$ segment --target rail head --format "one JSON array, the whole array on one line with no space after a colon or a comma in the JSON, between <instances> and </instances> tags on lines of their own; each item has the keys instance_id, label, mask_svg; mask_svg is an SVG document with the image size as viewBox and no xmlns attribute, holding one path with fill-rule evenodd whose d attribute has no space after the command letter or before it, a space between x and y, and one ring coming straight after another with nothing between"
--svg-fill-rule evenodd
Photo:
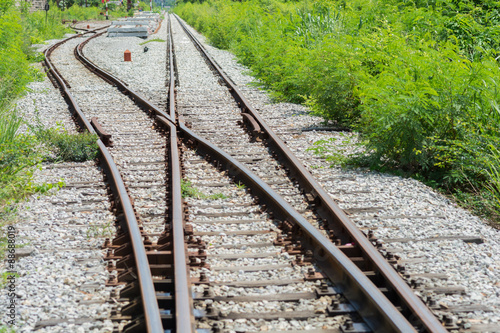
<instances>
[{"instance_id":1,"label":"rail head","mask_svg":"<svg viewBox=\"0 0 500 333\"><path fill-rule=\"evenodd\" d=\"M191 292L191 285L185 245L183 202L182 198L180 158L178 151L177 136L177 128L172 123L162 116L156 116L156 118L161 125L169 129L170 135L170 145L171 189L172 194L171 197L171 221L173 240L174 268L175 302L176 332L181 332L190 333L195 332L195 323L193 311L193 302Z\"/></svg>"},{"instance_id":2,"label":"rail head","mask_svg":"<svg viewBox=\"0 0 500 333\"><path fill-rule=\"evenodd\" d=\"M191 293L190 270L187 264L187 258L185 244L183 204L181 184L182 175L181 171L177 132L177 128L173 122L176 118L175 101L175 85L173 65L173 43L170 16L168 22L168 46L167 48L170 72L170 78L168 84L168 107L170 119L157 114L156 118L164 127L169 129L170 137L170 151L171 205L171 220L173 241L174 265L175 305L175 318L176 332L194 333L196 330L195 320L193 311L194 307Z\"/></svg>"}]
</instances>

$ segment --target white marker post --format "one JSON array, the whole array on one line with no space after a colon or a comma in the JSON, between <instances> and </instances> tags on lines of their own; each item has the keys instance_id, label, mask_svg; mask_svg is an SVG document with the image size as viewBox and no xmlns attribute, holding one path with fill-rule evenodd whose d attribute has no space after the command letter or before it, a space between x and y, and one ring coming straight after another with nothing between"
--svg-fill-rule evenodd
<instances>
[{"instance_id":1,"label":"white marker post","mask_svg":"<svg viewBox=\"0 0 500 333\"><path fill-rule=\"evenodd\" d=\"M106 10L106 20L108 20L108 1L110 0L105 0Z\"/></svg>"}]
</instances>

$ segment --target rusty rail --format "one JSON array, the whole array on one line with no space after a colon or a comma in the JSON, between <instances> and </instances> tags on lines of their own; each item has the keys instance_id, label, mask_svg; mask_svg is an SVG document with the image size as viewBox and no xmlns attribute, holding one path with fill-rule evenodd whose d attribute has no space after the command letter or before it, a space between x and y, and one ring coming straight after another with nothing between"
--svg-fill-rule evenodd
<instances>
[{"instance_id":1,"label":"rusty rail","mask_svg":"<svg viewBox=\"0 0 500 333\"><path fill-rule=\"evenodd\" d=\"M176 117L175 100L175 84L176 80L175 76L176 70L174 62L174 48L172 34L170 15L169 14L168 27L168 46L167 53L168 51L169 71L169 79L168 100L169 112L171 120L175 121Z\"/></svg>"},{"instance_id":2,"label":"rusty rail","mask_svg":"<svg viewBox=\"0 0 500 333\"><path fill-rule=\"evenodd\" d=\"M160 115L155 118L164 126L170 129L171 160L172 194L172 217L171 222L172 226L174 265L175 303L176 332L190 333L195 332L195 328L191 292L191 287L189 269L187 262L184 233L184 225L183 204L181 192L181 176L178 149L177 129L170 121Z\"/></svg>"},{"instance_id":3,"label":"rusty rail","mask_svg":"<svg viewBox=\"0 0 500 333\"><path fill-rule=\"evenodd\" d=\"M156 116L162 123L170 128L171 162L172 200L172 222L174 261L175 307L176 325L176 332L190 333L195 331L195 324L193 312L193 303L191 295L191 289L189 269L187 262L185 243L184 226L183 203L181 187L181 179L182 179L178 146L177 130L176 126L172 122L161 116ZM168 103L171 119L175 119L175 80L173 66L173 58L169 57L170 72L169 81L169 99ZM171 31L171 23L169 18L168 25L168 37L169 41L168 45L169 55L173 47L173 43Z\"/></svg>"},{"instance_id":4,"label":"rusty rail","mask_svg":"<svg viewBox=\"0 0 500 333\"><path fill-rule=\"evenodd\" d=\"M176 331L186 333L195 332L193 310L191 294L190 280L188 270L184 238L184 228L183 205L181 191L181 180L180 163L178 149L178 141L175 123L175 98L170 98L175 91L175 82L174 71L171 71L169 83L169 92L173 93L169 97L169 115L163 111L144 97L133 90L124 82L115 76L102 69L86 58L83 52L83 47L92 39L102 34L98 34L90 38L79 44L75 50L75 54L80 61L88 68L99 76L118 87L124 93L130 96L134 101L150 113L154 113L158 122L170 130L170 141L171 193L171 209L172 215L171 222L173 237L174 271ZM169 32L169 49L173 44ZM173 66L173 61L168 63Z\"/></svg>"},{"instance_id":5,"label":"rusty rail","mask_svg":"<svg viewBox=\"0 0 500 333\"><path fill-rule=\"evenodd\" d=\"M207 62L222 79L239 105L243 114L247 113L252 116L259 125L269 146L277 153L281 161L290 168L290 176L298 180L302 188L314 198L318 214L329 223L329 227L333 229L341 240L342 244L355 243L376 274L380 274L383 278L385 286L397 294L392 300L395 304L402 306L406 316L411 319L413 324L421 330L429 332L448 332L428 308L415 294L408 285L376 249L366 237L355 225L332 199L329 195L306 169L245 98L199 42L176 15L179 22ZM361 314L372 328L377 327L376 323L383 318L374 315L370 307L364 308L366 304L359 300L357 295L347 295L358 306ZM392 304L389 313L393 314L395 308ZM384 314L384 320L391 320ZM408 332L406 329L401 332Z\"/></svg>"},{"instance_id":6,"label":"rusty rail","mask_svg":"<svg viewBox=\"0 0 500 333\"><path fill-rule=\"evenodd\" d=\"M147 332L156 333L164 332L154 286L150 269L148 263L148 258L145 250L141 233L139 229L131 201L122 178L111 155L101 139L97 140L99 149L102 155L110 183L118 202L121 206L123 211L125 224L122 226L124 230L127 230L130 238L137 267L138 279L140 283L142 302L144 310ZM58 83L69 104L76 112L77 116L89 132L95 133L94 129L80 109L78 105L72 96L61 77L57 72L50 60L50 55L53 50L63 43L78 36L73 36L54 45L45 52L46 57L45 61Z\"/></svg>"},{"instance_id":7,"label":"rusty rail","mask_svg":"<svg viewBox=\"0 0 500 333\"><path fill-rule=\"evenodd\" d=\"M92 117L90 122L97 134L106 146L109 146L111 143L111 138L112 138L111 134L107 133L102 127L99 123L97 117Z\"/></svg>"}]
</instances>

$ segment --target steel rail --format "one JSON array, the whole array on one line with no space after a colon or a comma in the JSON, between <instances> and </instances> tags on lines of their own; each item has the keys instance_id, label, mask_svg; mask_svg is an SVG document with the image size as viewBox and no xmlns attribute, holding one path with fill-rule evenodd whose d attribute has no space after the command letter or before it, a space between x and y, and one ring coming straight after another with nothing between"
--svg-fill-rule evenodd
<instances>
[{"instance_id":1,"label":"steel rail","mask_svg":"<svg viewBox=\"0 0 500 333\"><path fill-rule=\"evenodd\" d=\"M144 311L147 332L154 333L160 333L164 332L159 309L152 278L151 271L148 264L148 258L144 246L143 239L136 218L132 203L126 189L118 169L111 155L101 139L97 139L97 144L107 167L107 171L111 177L107 178L112 180L111 184L115 191L119 203L122 207L124 218L126 223L123 227L124 231L128 232L130 238L137 267L138 280L140 283L141 294ZM72 96L62 78L57 72L50 60L50 53L61 44L75 37L73 36L51 47L50 51L46 51L46 62L55 78L69 100L70 105L76 110L78 116L89 132L95 133L93 128L85 116Z\"/></svg>"},{"instance_id":2,"label":"steel rail","mask_svg":"<svg viewBox=\"0 0 500 333\"><path fill-rule=\"evenodd\" d=\"M169 14L168 27L168 48L167 53L168 51L169 69L169 79L168 100L169 112L171 119L175 121L176 117L175 100L175 75L176 71L174 63L174 50L172 34L171 21Z\"/></svg>"},{"instance_id":3,"label":"steel rail","mask_svg":"<svg viewBox=\"0 0 500 333\"><path fill-rule=\"evenodd\" d=\"M134 101L149 111L155 113L159 122L169 129L170 133L170 137L171 189L172 194L171 201L172 217L171 222L173 237L174 271L175 301L176 332L189 333L195 331L194 319L190 283L190 278L188 272L187 260L184 237L184 225L183 206L181 188L181 180L180 163L178 149L178 141L175 123L175 97L171 98L170 96L175 96L175 85L174 70L171 71L169 83L169 109L170 115L166 113L143 96L134 91L124 82L115 76L102 69L91 61L84 55L83 50L84 46L93 38L100 36L102 34L98 34L79 44L75 51L75 53L81 62L95 73L106 80L113 83L123 92L131 96ZM173 61L168 63L173 66ZM174 43L170 43L170 49Z\"/></svg>"},{"instance_id":4,"label":"steel rail","mask_svg":"<svg viewBox=\"0 0 500 333\"><path fill-rule=\"evenodd\" d=\"M171 223L172 227L173 239L174 271L175 299L176 332L189 333L195 332L195 323L193 311L193 303L191 295L191 290L189 268L187 264L187 260L185 244L184 224L183 203L181 185L181 179L182 179L178 146L177 129L172 122L161 116L157 116L163 125L169 127L170 131L170 142L171 148L170 161L171 165L172 197L172 218ZM168 27L168 45L170 73L169 78L169 91L168 102L171 119L175 119L175 80L172 54L173 46L173 41L171 31L171 23L169 18Z\"/></svg>"},{"instance_id":5,"label":"steel rail","mask_svg":"<svg viewBox=\"0 0 500 333\"><path fill-rule=\"evenodd\" d=\"M175 303L176 332L190 333L195 332L195 324L193 310L193 303L191 291L189 268L187 264L187 260L185 242L183 206L181 184L181 170L179 161L177 129L170 121L160 115L155 118L164 126L170 130L171 167L172 187L171 189L172 193L172 217L171 221L173 241L174 269Z\"/></svg>"},{"instance_id":6,"label":"steel rail","mask_svg":"<svg viewBox=\"0 0 500 333\"><path fill-rule=\"evenodd\" d=\"M399 302L407 308L411 314L413 324L428 332L448 332L423 302L415 294L408 285L378 251L373 245L348 217L316 180L307 170L284 143L250 104L190 31L186 27L179 17L175 15L185 32L192 40L196 47L223 80L244 113L250 114L259 124L267 139L267 143L272 146L289 167L293 176L297 178L304 189L315 197L316 209L320 216L335 226L339 235L346 232L348 236L343 243L355 243L361 250L365 259L369 261L374 269L383 276L388 285L397 293Z\"/></svg>"},{"instance_id":7,"label":"steel rail","mask_svg":"<svg viewBox=\"0 0 500 333\"><path fill-rule=\"evenodd\" d=\"M75 22L73 25L69 25L70 28L76 31L80 31L87 32L91 29L82 28L78 28L75 26L76 24Z\"/></svg>"}]
</instances>

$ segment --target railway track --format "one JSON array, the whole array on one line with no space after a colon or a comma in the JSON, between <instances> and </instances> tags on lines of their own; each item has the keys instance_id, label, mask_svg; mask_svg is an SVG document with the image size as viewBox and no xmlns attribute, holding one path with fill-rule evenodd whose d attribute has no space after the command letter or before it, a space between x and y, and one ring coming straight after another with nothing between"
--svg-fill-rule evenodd
<instances>
[{"instance_id":1,"label":"railway track","mask_svg":"<svg viewBox=\"0 0 500 333\"><path fill-rule=\"evenodd\" d=\"M268 124L290 148L329 194L369 238L383 256L396 267L415 293L426 302L436 316L441 319L448 330L464 332L496 332L500 330L497 317L499 312L494 292L489 294L490 286L498 285L495 279L491 280L492 266L484 270L482 260L497 251L490 251L497 244L495 232L486 226L484 222L449 203L447 199L415 180L357 170L347 170L338 167L331 169L331 164L303 149L320 140L336 140L331 150L338 152L350 147L344 143L349 134L323 131L330 130L317 125L318 119L310 116L298 105L283 103L271 103L265 94L247 86L249 78L242 75L229 53L206 46L208 50L234 79L239 89L245 93ZM471 280L470 274L477 276ZM307 132L313 129L320 132ZM484 280L489 281L478 286Z\"/></svg>"},{"instance_id":2,"label":"railway track","mask_svg":"<svg viewBox=\"0 0 500 333\"><path fill-rule=\"evenodd\" d=\"M328 237L351 258L392 301L396 305L403 309L406 318L413 318L428 330L445 330L395 271L373 247L365 235L361 234L313 178L300 164L294 156L245 99L191 33L183 26L183 30L198 49L209 67L199 60L195 62L192 60L184 66L181 61L188 58L181 53L178 57L179 78L180 84L178 91L177 106L179 114L183 115L192 130L210 139L261 177L310 223L322 231L323 235ZM193 73L209 82L210 70L216 73L212 78L212 85L205 82L206 90L183 86L182 69L187 76ZM215 95L218 101L229 101L229 103L214 108L209 106ZM196 106L189 97L191 89L196 91ZM188 46L185 42L175 44L182 45L185 51ZM196 82L196 78L190 78L189 82ZM216 82L223 82L218 88ZM232 96L234 100L230 105Z\"/></svg>"},{"instance_id":3,"label":"railway track","mask_svg":"<svg viewBox=\"0 0 500 333\"><path fill-rule=\"evenodd\" d=\"M363 234L347 218L270 129L221 72L215 77L204 62L185 64L177 43L183 34L177 21L172 20L174 32L169 34L169 109L164 111L130 89L126 84L89 62L83 52L83 38L77 37L55 46L47 52L48 66L78 116L81 127L100 135L101 160L112 192L117 225L117 236L105 244L110 271L117 273L108 284L125 286L117 291L120 305L113 319L122 324L116 329L127 332L174 330L178 332L190 332L198 329L206 332L306 330L314 329L318 332L412 332L442 332L447 331ZM220 87L184 86L183 75L195 71L205 80L224 81ZM188 187L199 191L182 206L181 187ZM225 103L217 105L217 113L210 115L214 99ZM179 86L175 95L175 70L177 66ZM177 131L182 138L182 148L179 156ZM87 79L83 82L74 76L76 72ZM178 64L174 62L174 50L178 52ZM189 36L203 54L202 46ZM98 117L92 126L87 118ZM89 69L102 77L89 75ZM185 179L181 183L181 164ZM76 58L67 58L73 51ZM215 145L199 135L210 139Z\"/></svg>"},{"instance_id":4,"label":"railway track","mask_svg":"<svg viewBox=\"0 0 500 333\"><path fill-rule=\"evenodd\" d=\"M52 79L57 82L73 110L81 128L100 135L98 143L101 154L101 164L107 177L109 189L113 199L112 209L116 219L117 233L115 239L107 239L104 246L107 250L106 258L111 275L107 285L117 285L114 296L120 300L114 320L118 323L117 329L126 332L159 332L166 328L175 329L174 269L173 264L176 259L170 234L178 231L173 224L179 209L171 209L176 204L175 194L180 200L180 180L170 181L175 168L169 159L176 161L176 149L171 151L170 146L176 147L175 132L166 136L152 129L153 121L135 103L106 81L92 74L78 59L84 59L77 46L85 39L78 36L55 45L46 52L47 63ZM182 242L180 251L175 251L182 256L185 248Z\"/></svg>"}]
</instances>

